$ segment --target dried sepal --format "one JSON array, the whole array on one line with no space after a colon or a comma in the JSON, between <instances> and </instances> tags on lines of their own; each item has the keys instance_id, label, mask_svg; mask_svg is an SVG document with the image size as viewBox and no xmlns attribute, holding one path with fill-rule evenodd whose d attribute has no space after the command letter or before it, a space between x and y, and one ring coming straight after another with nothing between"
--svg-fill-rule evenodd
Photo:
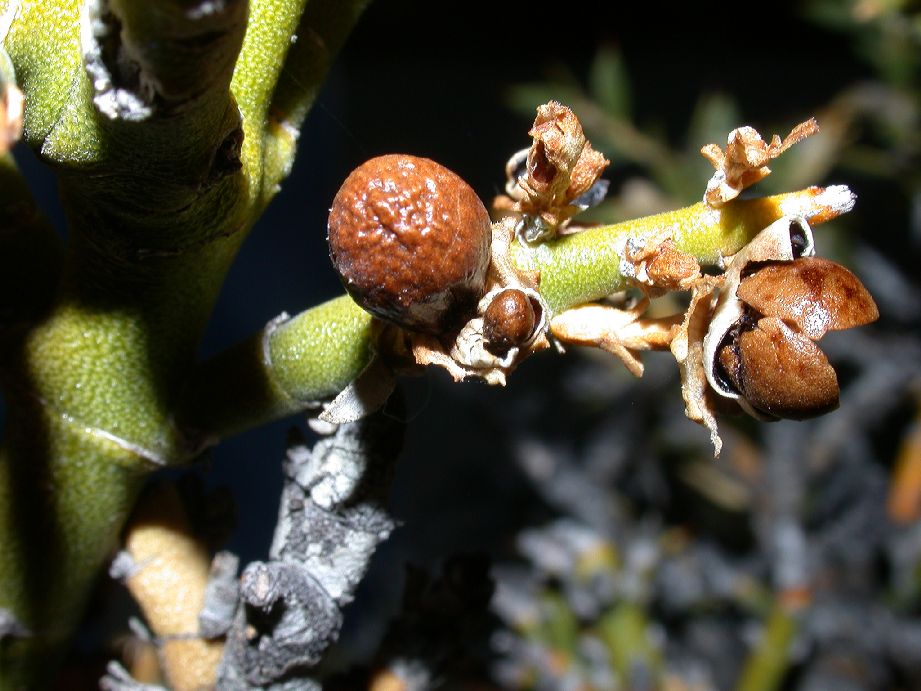
<instances>
[{"instance_id":1,"label":"dried sepal","mask_svg":"<svg viewBox=\"0 0 921 691\"><path fill-rule=\"evenodd\" d=\"M714 167L716 171L708 183L704 198L705 203L712 207L719 207L738 196L741 191L763 179L771 172L767 165L769 161L777 157L796 143L819 131L817 122L812 118L793 128L789 135L782 140L777 134L773 136L770 143L766 143L754 128L746 126L735 129L729 134L725 151L715 144L709 144L701 148L701 153Z\"/></svg>"},{"instance_id":2,"label":"dried sepal","mask_svg":"<svg viewBox=\"0 0 921 691\"><path fill-rule=\"evenodd\" d=\"M647 293L654 296L670 291L681 290L689 290L700 275L700 265L694 256L678 250L671 236L665 232L655 237L632 237L627 239L621 252L620 272Z\"/></svg>"},{"instance_id":3,"label":"dried sepal","mask_svg":"<svg viewBox=\"0 0 921 691\"><path fill-rule=\"evenodd\" d=\"M570 109L554 100L537 108L537 116L529 133L534 140L531 148L516 153L509 161L506 169L508 177L506 188L509 197L497 199L493 206L502 211L516 213L523 217L523 234L527 240L534 241L551 237L577 213L594 202L587 199L609 162L601 153L594 150L585 136L578 118ZM604 190L599 190L602 198Z\"/></svg>"},{"instance_id":4,"label":"dried sepal","mask_svg":"<svg viewBox=\"0 0 921 691\"><path fill-rule=\"evenodd\" d=\"M709 431L715 455L719 456L722 446L722 441L719 435L716 420L716 406L715 395L708 381L704 360L704 341L710 321L718 287L722 282L719 277L702 276L692 288L690 302L683 321L677 328L670 345L670 349L678 364L686 415L689 419L702 425Z\"/></svg>"},{"instance_id":5,"label":"dried sepal","mask_svg":"<svg viewBox=\"0 0 921 691\"><path fill-rule=\"evenodd\" d=\"M644 299L629 309L620 309L609 305L589 304L572 308L554 316L550 323L551 334L562 344L597 347L618 357L633 375L638 377L643 375L643 366L638 352L652 350L663 350L668 349L678 327L677 318L653 319L641 319L648 306L648 300Z\"/></svg>"}]
</instances>

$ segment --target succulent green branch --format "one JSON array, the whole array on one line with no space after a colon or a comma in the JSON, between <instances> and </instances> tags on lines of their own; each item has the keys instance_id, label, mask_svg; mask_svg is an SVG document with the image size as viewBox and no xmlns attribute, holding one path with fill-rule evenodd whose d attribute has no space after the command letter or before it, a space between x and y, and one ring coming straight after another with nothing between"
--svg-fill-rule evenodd
<instances>
[{"instance_id":1,"label":"succulent green branch","mask_svg":"<svg viewBox=\"0 0 921 691\"><path fill-rule=\"evenodd\" d=\"M284 323L271 322L262 332L198 367L183 398L180 419L184 428L195 429L209 437L225 435L320 404L320 400L334 396L363 370L374 348L370 317L345 295L307 311ZM784 214L801 213L818 223L842 211L830 210L831 202L824 197L840 197L836 203L846 204L853 200L845 188L814 189L759 199L733 201L719 210L697 204L674 211L607 226L600 226L539 245L514 244L513 259L521 269L540 271L540 292L554 312L606 296L627 287L627 280L621 273L620 264L626 240L662 239L664 233L672 237L681 251L691 254L702 264L716 264L720 258L734 254L766 226Z\"/></svg>"},{"instance_id":2,"label":"succulent green branch","mask_svg":"<svg viewBox=\"0 0 921 691\"><path fill-rule=\"evenodd\" d=\"M802 214L813 224L825 220L832 204L847 204L853 201L849 192L842 188L829 188L823 191L812 188L800 192L748 200L734 200L718 210L700 203L677 210L611 225L599 226L537 245L515 245L512 258L522 269L540 271L540 292L554 312L610 295L627 287L627 282L620 269L624 244L630 239L637 241L671 238L679 251L692 255L703 265L716 265L722 258L736 253L762 229L785 214ZM840 199L816 201L825 192Z\"/></svg>"},{"instance_id":3,"label":"succulent green branch","mask_svg":"<svg viewBox=\"0 0 921 691\"><path fill-rule=\"evenodd\" d=\"M207 441L175 424L178 403L215 298L235 253L290 166L296 133L331 59L364 3L313 0L307 13L303 1L258 0L217 3L198 0L59 0L20 4L4 45L27 103L23 138L58 175L71 238L62 259L53 236L41 220L10 204L16 184L13 169L5 163L0 175L13 181L0 195L5 204L0 220L13 220L0 231L4 263L24 269L3 275L4 285L31 265L43 267L34 276L47 278L25 301L13 303L31 283L3 296L1 316L24 324L3 332L3 388L10 412L0 465L0 607L30 633L24 638L0 637L0 688L40 687L78 619L92 582L113 547L144 477L156 467L189 461ZM273 144L279 128L269 115L277 103L289 104L283 128L291 140L285 149ZM289 52L295 32L324 49ZM32 237L16 231L16 225L36 226ZM15 9L12 0L0 3L4 17Z\"/></svg>"},{"instance_id":4,"label":"succulent green branch","mask_svg":"<svg viewBox=\"0 0 921 691\"><path fill-rule=\"evenodd\" d=\"M337 393L366 367L375 349L372 318L344 296L287 319L274 320L260 334L206 363L198 364L194 356L225 274L244 239L292 166L298 129L329 65L366 0L155 0L49 0L45 2L0 1L0 16L14 17L3 47L18 84L26 97L24 139L58 176L71 239L64 249L31 204L9 159L0 162L0 289L0 380L10 412L0 463L0 614L15 621L15 636L0 629L0 689L42 686L80 617L92 583L112 549L146 475L158 468L187 462L216 437L295 412ZM720 212L698 205L667 214L590 230L537 246L515 246L512 257L519 267L540 272L540 290L554 311L623 289L620 261L626 241L672 237L679 249L708 264L737 251L769 222L798 208L796 200L822 194L806 190L791 196L727 204Z\"/></svg>"},{"instance_id":5,"label":"succulent green branch","mask_svg":"<svg viewBox=\"0 0 921 691\"><path fill-rule=\"evenodd\" d=\"M260 182L249 189L251 200L258 205L267 203L278 190L278 184L287 174L293 161L299 125L313 101L333 55L338 51L349 29L369 0L354 0L344 3L333 0L264 0L251 3L249 26L231 86L244 120L243 163L251 178Z\"/></svg>"},{"instance_id":6,"label":"succulent green branch","mask_svg":"<svg viewBox=\"0 0 921 691\"><path fill-rule=\"evenodd\" d=\"M319 404L321 400L335 396L358 375L370 360L372 349L372 317L345 295L315 307L291 318L285 315L269 323L264 330L202 365L191 380L180 409L179 418L184 427L199 430L208 435L225 436L271 419L277 419Z\"/></svg>"}]
</instances>

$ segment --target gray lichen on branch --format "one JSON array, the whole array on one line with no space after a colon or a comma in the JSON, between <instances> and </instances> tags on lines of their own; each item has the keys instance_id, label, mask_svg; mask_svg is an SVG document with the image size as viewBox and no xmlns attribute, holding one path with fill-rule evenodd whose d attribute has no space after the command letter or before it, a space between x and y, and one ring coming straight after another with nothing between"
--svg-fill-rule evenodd
<instances>
[{"instance_id":1,"label":"gray lichen on branch","mask_svg":"<svg viewBox=\"0 0 921 691\"><path fill-rule=\"evenodd\" d=\"M383 508L396 458L402 444L402 424L395 421L393 414L380 412L357 422L340 425L331 436L324 437L310 449L298 442L290 445L285 466L285 480L279 517L268 561L250 563L241 576L241 599L219 670L219 688L248 689L295 679L306 686L313 672L301 669L316 664L330 643L336 639L342 623L342 607L350 602L377 546L393 531L394 523Z\"/></svg>"}]
</instances>

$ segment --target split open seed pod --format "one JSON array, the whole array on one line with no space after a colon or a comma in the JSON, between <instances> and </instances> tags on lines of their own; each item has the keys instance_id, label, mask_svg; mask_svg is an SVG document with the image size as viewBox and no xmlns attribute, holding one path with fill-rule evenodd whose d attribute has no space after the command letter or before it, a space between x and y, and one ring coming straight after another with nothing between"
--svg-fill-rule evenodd
<instances>
[{"instance_id":1,"label":"split open seed pod","mask_svg":"<svg viewBox=\"0 0 921 691\"><path fill-rule=\"evenodd\" d=\"M836 373L816 343L827 331L850 328L874 321L878 316L876 305L860 281L844 267L828 260L814 257L814 245L811 231L804 218L782 217L763 231L733 259L725 277L725 283L703 343L704 366L708 384L721 396L735 401L749 414L762 419L803 419L823 414L837 407L839 391Z\"/></svg>"}]
</instances>

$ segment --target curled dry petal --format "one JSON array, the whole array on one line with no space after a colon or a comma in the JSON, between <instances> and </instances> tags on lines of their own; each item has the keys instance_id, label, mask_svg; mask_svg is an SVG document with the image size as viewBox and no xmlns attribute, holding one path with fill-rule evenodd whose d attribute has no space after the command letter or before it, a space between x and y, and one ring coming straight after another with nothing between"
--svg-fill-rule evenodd
<instances>
[{"instance_id":1,"label":"curled dry petal","mask_svg":"<svg viewBox=\"0 0 921 691\"><path fill-rule=\"evenodd\" d=\"M722 445L722 441L719 435L715 415L716 408L714 391L709 384L705 364L704 341L712 314L712 305L718 279L708 276L702 276L692 290L690 303L683 322L678 328L670 344L670 349L679 366L686 417L704 426L709 432L715 455L719 455Z\"/></svg>"},{"instance_id":2,"label":"curled dry petal","mask_svg":"<svg viewBox=\"0 0 921 691\"><path fill-rule=\"evenodd\" d=\"M565 192L570 186L572 173L587 143L581 125L573 112L558 102L552 101L537 108L537 114L532 128L529 133L535 141L527 157L527 183L535 196L539 195L551 200L562 200Z\"/></svg>"},{"instance_id":3,"label":"curled dry petal","mask_svg":"<svg viewBox=\"0 0 921 691\"><path fill-rule=\"evenodd\" d=\"M509 192L517 202L517 211L534 216L539 216L546 226L553 229L564 223L582 208L572 202L592 188L609 162L601 153L594 150L585 136L578 118L570 109L554 100L539 107L533 126L529 133L534 141L528 152L524 173L511 182ZM516 155L510 163L514 175L518 168Z\"/></svg>"},{"instance_id":4,"label":"curled dry petal","mask_svg":"<svg viewBox=\"0 0 921 691\"><path fill-rule=\"evenodd\" d=\"M655 350L668 349L678 328L678 317L667 317L659 319L645 319L641 317L648 307L648 301L644 300L629 309L619 309L612 306L590 303L566 310L554 316L550 324L552 334L560 344L598 347L619 357L630 372L638 377L644 372L638 351Z\"/></svg>"},{"instance_id":5,"label":"curled dry petal","mask_svg":"<svg viewBox=\"0 0 921 691\"><path fill-rule=\"evenodd\" d=\"M656 295L664 291L689 290L700 275L700 266L694 256L680 251L671 237L666 231L656 237L646 238L627 238L622 251L620 269L622 274L630 279L648 294Z\"/></svg>"},{"instance_id":6,"label":"curled dry petal","mask_svg":"<svg viewBox=\"0 0 921 691\"><path fill-rule=\"evenodd\" d=\"M776 317L794 324L810 339L818 340L829 330L842 330L870 323L878 319L878 311L874 301L857 277L843 266L826 259L814 257L802 257L792 262L771 264L762 267L742 280L737 290L738 297L763 315Z\"/></svg>"},{"instance_id":7,"label":"curled dry petal","mask_svg":"<svg viewBox=\"0 0 921 691\"><path fill-rule=\"evenodd\" d=\"M835 372L824 354L812 340L792 329L777 317L763 317L753 329L742 331L734 341L722 347L719 353L719 365L725 375L751 406L757 410L779 418L803 419L823 414L837 407L839 390Z\"/></svg>"},{"instance_id":8,"label":"curled dry petal","mask_svg":"<svg viewBox=\"0 0 921 691\"><path fill-rule=\"evenodd\" d=\"M818 131L818 123L813 118L795 126L788 136L782 140L777 135L773 136L770 143L766 143L754 128L746 126L735 129L729 135L725 152L717 144L708 144L701 149L701 153L714 167L716 171L708 184L704 199L709 206L718 207L735 198L741 191L763 179L771 172L767 165L770 160L777 157L796 143Z\"/></svg>"}]
</instances>

